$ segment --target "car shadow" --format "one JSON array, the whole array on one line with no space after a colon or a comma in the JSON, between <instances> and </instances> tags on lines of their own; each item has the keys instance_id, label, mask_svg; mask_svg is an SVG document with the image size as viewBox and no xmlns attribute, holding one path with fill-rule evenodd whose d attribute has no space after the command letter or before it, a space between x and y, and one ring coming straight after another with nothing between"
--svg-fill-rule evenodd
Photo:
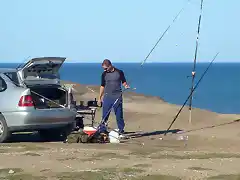
<instances>
[{"instance_id":1,"label":"car shadow","mask_svg":"<svg viewBox=\"0 0 240 180\"><path fill-rule=\"evenodd\" d=\"M8 141L8 143L13 143L30 142L62 142L65 140L63 139L50 139L47 141L42 139L38 132L29 132L25 133L16 133L11 135ZM163 135L161 134L170 133L175 134L183 130L177 129L173 129L175 130L170 130L168 131L164 130L148 132L139 132L133 131L125 132L124 134L129 137L132 138L136 138L152 136Z\"/></svg>"},{"instance_id":2,"label":"car shadow","mask_svg":"<svg viewBox=\"0 0 240 180\"><path fill-rule=\"evenodd\" d=\"M11 135L8 140L7 143L13 143L30 142L61 142L63 141L62 139L56 140L58 139L50 139L47 141L42 139L38 133L39 132L28 132L26 133L16 133Z\"/></svg>"}]
</instances>

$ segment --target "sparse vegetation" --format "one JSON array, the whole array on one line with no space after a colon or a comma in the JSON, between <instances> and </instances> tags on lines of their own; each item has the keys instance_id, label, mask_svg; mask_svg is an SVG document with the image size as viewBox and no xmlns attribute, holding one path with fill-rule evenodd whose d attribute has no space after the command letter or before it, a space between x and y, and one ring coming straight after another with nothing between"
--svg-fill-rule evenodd
<instances>
[{"instance_id":1,"label":"sparse vegetation","mask_svg":"<svg viewBox=\"0 0 240 180\"><path fill-rule=\"evenodd\" d=\"M223 158L240 158L240 154L223 153L208 153L204 154L205 153L201 154L189 154L181 155L165 154L157 154L151 155L151 158L160 159L177 159L181 160L188 159L206 159Z\"/></svg>"},{"instance_id":2,"label":"sparse vegetation","mask_svg":"<svg viewBox=\"0 0 240 180\"><path fill-rule=\"evenodd\" d=\"M214 170L209 168L195 167L191 167L187 169L190 169L188 170L201 171L207 171Z\"/></svg>"},{"instance_id":3,"label":"sparse vegetation","mask_svg":"<svg viewBox=\"0 0 240 180\"><path fill-rule=\"evenodd\" d=\"M134 177L137 177L140 173L144 172L143 170L135 168L119 168L121 169L115 168L104 168L106 169L101 169L93 171L74 172L66 172L58 174L57 177L60 180L80 180L78 179L85 180L103 180L114 179L118 180L123 179L127 179L131 180L133 176Z\"/></svg>"},{"instance_id":4,"label":"sparse vegetation","mask_svg":"<svg viewBox=\"0 0 240 180\"><path fill-rule=\"evenodd\" d=\"M0 179L7 180L43 180L46 178L42 177L34 176L30 174L25 174L23 171L23 169L17 168L6 168L4 169L0 169Z\"/></svg>"},{"instance_id":5,"label":"sparse vegetation","mask_svg":"<svg viewBox=\"0 0 240 180\"><path fill-rule=\"evenodd\" d=\"M64 161L75 160L79 159L76 157L68 157L64 158L56 159L59 161Z\"/></svg>"},{"instance_id":6,"label":"sparse vegetation","mask_svg":"<svg viewBox=\"0 0 240 180\"><path fill-rule=\"evenodd\" d=\"M134 178L131 180L181 180L181 178L173 176L167 175L146 175L148 176L143 176Z\"/></svg>"},{"instance_id":7,"label":"sparse vegetation","mask_svg":"<svg viewBox=\"0 0 240 180\"><path fill-rule=\"evenodd\" d=\"M207 178L210 180L239 180L240 178L240 174L231 174L227 175L222 175L214 176Z\"/></svg>"},{"instance_id":8,"label":"sparse vegetation","mask_svg":"<svg viewBox=\"0 0 240 180\"><path fill-rule=\"evenodd\" d=\"M85 171L81 172L66 172L58 174L57 177L60 180L80 180L78 179L85 180L104 180L105 178L103 174L99 172Z\"/></svg>"},{"instance_id":9,"label":"sparse vegetation","mask_svg":"<svg viewBox=\"0 0 240 180\"><path fill-rule=\"evenodd\" d=\"M34 151L38 151L47 150L47 148L42 146L39 146L33 143L25 143L27 144L20 143L12 144L14 143L10 144L2 144L0 147L0 153L10 153L17 152Z\"/></svg>"},{"instance_id":10,"label":"sparse vegetation","mask_svg":"<svg viewBox=\"0 0 240 180\"><path fill-rule=\"evenodd\" d=\"M15 175L12 175L6 176L4 180L6 179L7 180L46 180L46 177L34 176L30 174L19 174Z\"/></svg>"},{"instance_id":11,"label":"sparse vegetation","mask_svg":"<svg viewBox=\"0 0 240 180\"><path fill-rule=\"evenodd\" d=\"M42 155L35 153L31 153L29 152L22 155L29 156L40 156Z\"/></svg>"},{"instance_id":12,"label":"sparse vegetation","mask_svg":"<svg viewBox=\"0 0 240 180\"><path fill-rule=\"evenodd\" d=\"M149 164L138 164L134 165L134 167L139 168L144 168L151 167L151 165Z\"/></svg>"},{"instance_id":13,"label":"sparse vegetation","mask_svg":"<svg viewBox=\"0 0 240 180\"><path fill-rule=\"evenodd\" d=\"M0 169L0 177L4 176L9 174L10 171L14 171L12 172L17 173L23 172L23 169L19 168L3 168L5 169Z\"/></svg>"},{"instance_id":14,"label":"sparse vegetation","mask_svg":"<svg viewBox=\"0 0 240 180\"><path fill-rule=\"evenodd\" d=\"M94 157L105 158L114 159L112 158L121 159L127 159L128 157L117 153L107 152L102 152L100 153L96 153L98 154L94 155Z\"/></svg>"}]
</instances>

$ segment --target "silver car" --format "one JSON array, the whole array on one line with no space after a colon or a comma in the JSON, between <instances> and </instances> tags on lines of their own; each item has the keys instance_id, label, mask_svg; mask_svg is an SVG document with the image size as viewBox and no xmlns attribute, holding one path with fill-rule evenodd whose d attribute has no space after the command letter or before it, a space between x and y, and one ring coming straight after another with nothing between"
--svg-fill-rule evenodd
<instances>
[{"instance_id":1,"label":"silver car","mask_svg":"<svg viewBox=\"0 0 240 180\"><path fill-rule=\"evenodd\" d=\"M60 83L59 70L66 58L56 57L44 57L40 58L34 58L20 68L14 69L0 69L0 142L6 141L13 132L34 131L39 131L40 135L45 138L57 136L62 135L60 134L70 132L75 124L76 112L71 106L72 99L72 94L68 93L68 89L63 87Z\"/></svg>"}]
</instances>

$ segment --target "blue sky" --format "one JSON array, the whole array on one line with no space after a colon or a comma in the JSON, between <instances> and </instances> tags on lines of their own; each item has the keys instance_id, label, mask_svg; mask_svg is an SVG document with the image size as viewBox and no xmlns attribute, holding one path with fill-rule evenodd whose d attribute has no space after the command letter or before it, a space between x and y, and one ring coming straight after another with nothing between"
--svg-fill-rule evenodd
<instances>
[{"instance_id":1,"label":"blue sky","mask_svg":"<svg viewBox=\"0 0 240 180\"><path fill-rule=\"evenodd\" d=\"M119 1L107 0L89 0L87 1L79 0L0 0L0 20L1 24L0 33L0 62L21 62L28 57L45 56L63 56L67 57L69 62L99 62L106 58L108 58L115 62L141 62L148 53L159 37L171 22L179 10L186 4L187 0L123 0ZM215 62L240 62L239 41L240 26L238 22L240 15L239 9L240 5L240 0L205 0L204 5L199 44L199 51L198 62L210 61L215 54L220 51L219 57ZM192 62L194 53L199 12L200 12L200 0L191 0L184 11L176 22L171 28L150 57L148 62Z\"/></svg>"}]
</instances>

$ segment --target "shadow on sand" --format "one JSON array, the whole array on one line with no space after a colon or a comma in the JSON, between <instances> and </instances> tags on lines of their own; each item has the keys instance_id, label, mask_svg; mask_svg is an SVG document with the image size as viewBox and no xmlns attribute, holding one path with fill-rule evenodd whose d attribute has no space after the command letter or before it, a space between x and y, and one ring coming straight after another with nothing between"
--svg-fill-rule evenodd
<instances>
[{"instance_id":1,"label":"shadow on sand","mask_svg":"<svg viewBox=\"0 0 240 180\"><path fill-rule=\"evenodd\" d=\"M48 141L42 139L38 133L39 132L28 132L26 133L16 133L11 135L7 143L12 143L29 142L59 142L64 141L59 138L60 139L51 139L50 137Z\"/></svg>"},{"instance_id":2,"label":"shadow on sand","mask_svg":"<svg viewBox=\"0 0 240 180\"><path fill-rule=\"evenodd\" d=\"M175 134L182 131L183 130L177 129L173 129L175 130L170 130L168 131L164 130L149 132L139 132L141 133L133 132L127 132L125 133L128 137L132 138L136 138L145 137L152 136L161 135L167 133Z\"/></svg>"},{"instance_id":3,"label":"shadow on sand","mask_svg":"<svg viewBox=\"0 0 240 180\"><path fill-rule=\"evenodd\" d=\"M166 133L177 134L182 134L201 130L214 128L232 124L240 122L240 119L239 119L225 123L218 124L210 126L203 127L201 128L193 129L185 131L180 129L168 130L170 131L162 130L150 132L125 132L125 135L131 138L136 138L153 136L162 135ZM21 133L13 134L10 138L8 142L12 143L21 142L63 142L63 140L62 139L56 140L56 139L45 141L42 140L40 136L37 132L31 132L27 133Z\"/></svg>"},{"instance_id":4,"label":"shadow on sand","mask_svg":"<svg viewBox=\"0 0 240 180\"><path fill-rule=\"evenodd\" d=\"M238 120L235 120L225 123L218 124L204 127L195 129L191 129L186 131L178 129L171 130L167 131L166 130L164 131L160 131L146 132L138 133L130 132L126 133L127 136L131 138L135 138L151 136L166 134L170 133L173 134L182 134L190 132L193 132L201 130L210 129L219 127L232 124L240 122L240 119L236 119Z\"/></svg>"},{"instance_id":5,"label":"shadow on sand","mask_svg":"<svg viewBox=\"0 0 240 180\"><path fill-rule=\"evenodd\" d=\"M58 140L54 139L46 141L43 140L37 132L30 132L28 133L20 133L12 134L12 135L8 141L8 143L12 143L27 142L63 142L63 138L62 140L60 139ZM125 132L125 135L131 138L136 138L152 136L160 135L165 134L166 131L162 130L161 131L145 132ZM173 129L175 130L170 130L166 133L170 133L174 134L177 133L183 130L177 129Z\"/></svg>"}]
</instances>

